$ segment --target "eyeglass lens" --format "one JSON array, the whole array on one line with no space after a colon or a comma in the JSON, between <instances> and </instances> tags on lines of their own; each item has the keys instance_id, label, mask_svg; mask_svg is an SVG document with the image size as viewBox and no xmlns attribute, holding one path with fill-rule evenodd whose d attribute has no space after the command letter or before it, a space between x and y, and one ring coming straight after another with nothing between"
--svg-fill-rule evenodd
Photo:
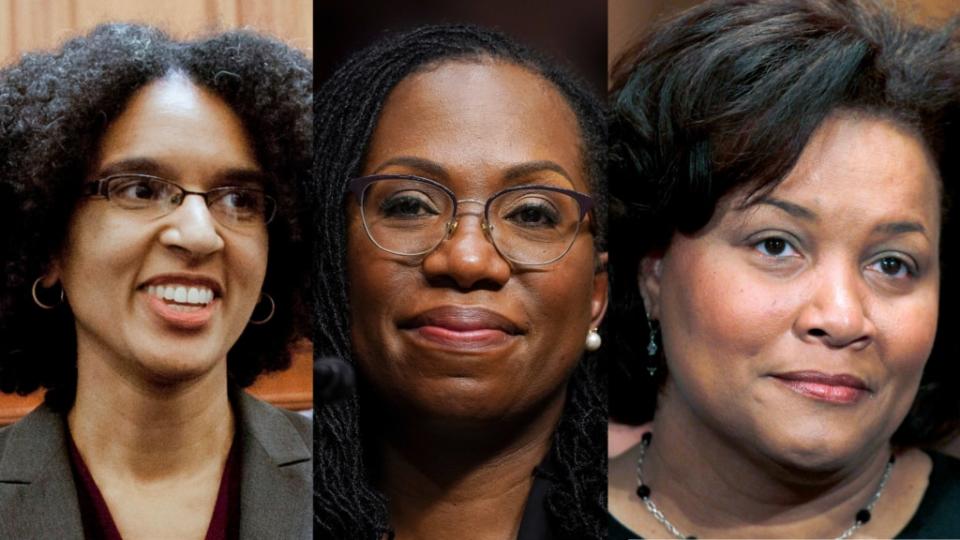
<instances>
[{"instance_id":1,"label":"eyeglass lens","mask_svg":"<svg viewBox=\"0 0 960 540\"><path fill-rule=\"evenodd\" d=\"M575 239L580 226L580 210L578 201L569 194L534 187L501 192L487 204L487 222L490 239L502 255L515 262L526 264L543 264L557 259L566 253ZM448 233L452 221L455 204L449 193L429 183L410 179L381 179L369 184L363 194L362 215L366 229L372 240L383 249L400 255L417 255L429 252L442 242Z\"/></svg>"},{"instance_id":2,"label":"eyeglass lens","mask_svg":"<svg viewBox=\"0 0 960 540\"><path fill-rule=\"evenodd\" d=\"M169 214L181 205L187 193L180 186L159 178L131 175L110 178L107 188L108 198L115 204L126 209L141 211L151 219ZM255 189L240 187L222 187L208 191L203 196L211 213L217 221L226 226L237 227L259 226L269 222L273 215L273 201L261 191Z\"/></svg>"}]
</instances>

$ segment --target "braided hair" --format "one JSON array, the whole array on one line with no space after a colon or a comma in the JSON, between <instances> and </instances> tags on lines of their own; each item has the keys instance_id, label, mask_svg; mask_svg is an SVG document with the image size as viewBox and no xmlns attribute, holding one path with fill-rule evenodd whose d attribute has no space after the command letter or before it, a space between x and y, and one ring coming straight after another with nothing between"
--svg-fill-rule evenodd
<instances>
[{"instance_id":1,"label":"braided hair","mask_svg":"<svg viewBox=\"0 0 960 540\"><path fill-rule=\"evenodd\" d=\"M606 207L605 186L605 125L602 105L577 79L501 34L471 26L428 26L392 36L350 57L317 92L315 108L315 181L308 189L310 203L318 206L312 213L312 248L315 255L312 310L318 323L313 334L316 356L333 356L352 362L347 298L345 193L347 180L358 175L374 129L386 98L399 82L414 73L444 61L491 60L519 65L543 77L557 88L578 118L584 169L597 204L595 233L598 250L603 250ZM597 360L588 354L581 361L570 379L564 412L555 431L550 457L554 465L546 505L551 528L557 538L600 538L606 535L605 439L606 425L606 379ZM374 422L356 394L343 401L319 407L315 421L315 535L319 538L351 538L374 539L392 535L386 498L373 484L375 462L365 450L364 428Z\"/></svg>"}]
</instances>

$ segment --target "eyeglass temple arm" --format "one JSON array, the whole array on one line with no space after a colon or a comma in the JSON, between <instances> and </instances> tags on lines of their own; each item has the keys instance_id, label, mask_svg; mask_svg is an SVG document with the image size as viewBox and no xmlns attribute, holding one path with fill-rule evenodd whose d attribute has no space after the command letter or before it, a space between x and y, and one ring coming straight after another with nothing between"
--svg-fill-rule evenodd
<instances>
[{"instance_id":1,"label":"eyeglass temple arm","mask_svg":"<svg viewBox=\"0 0 960 540\"><path fill-rule=\"evenodd\" d=\"M107 197L107 192L106 188L107 184L106 180L102 179L96 181L85 183L81 189L81 194L84 196L98 196Z\"/></svg>"}]
</instances>

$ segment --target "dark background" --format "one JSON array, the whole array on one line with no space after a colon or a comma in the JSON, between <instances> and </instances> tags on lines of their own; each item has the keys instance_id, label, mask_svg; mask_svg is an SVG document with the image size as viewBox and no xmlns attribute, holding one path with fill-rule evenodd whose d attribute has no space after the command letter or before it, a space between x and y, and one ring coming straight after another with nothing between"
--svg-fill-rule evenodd
<instances>
[{"instance_id":1,"label":"dark background","mask_svg":"<svg viewBox=\"0 0 960 540\"><path fill-rule=\"evenodd\" d=\"M523 44L539 51L570 67L591 85L601 95L605 94L607 55L607 0L487 0L483 1L451 0L353 0L316 0L314 7L314 52L316 84L320 85L349 54L394 31L408 29L425 24L470 23L504 32Z\"/></svg>"}]
</instances>

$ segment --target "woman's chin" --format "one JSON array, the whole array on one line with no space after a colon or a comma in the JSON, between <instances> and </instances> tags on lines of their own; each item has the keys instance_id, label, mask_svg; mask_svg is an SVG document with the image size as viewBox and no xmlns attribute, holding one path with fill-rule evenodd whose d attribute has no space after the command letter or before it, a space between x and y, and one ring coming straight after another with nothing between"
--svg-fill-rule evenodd
<instances>
[{"instance_id":1,"label":"woman's chin","mask_svg":"<svg viewBox=\"0 0 960 540\"><path fill-rule=\"evenodd\" d=\"M391 404L390 408L406 416L423 421L480 426L488 422L501 424L513 420L519 421L526 416L535 416L542 411L542 399L538 399L534 390L522 392L500 379L478 378L457 378L450 377L429 380L408 388L401 394L385 387L379 390Z\"/></svg>"},{"instance_id":2,"label":"woman's chin","mask_svg":"<svg viewBox=\"0 0 960 540\"><path fill-rule=\"evenodd\" d=\"M815 482L859 465L869 458L869 448L865 445L866 437L858 437L852 433L848 433L844 436L825 436L818 434L791 433L758 448L765 458L784 473L791 475L796 475L797 479L808 482Z\"/></svg>"},{"instance_id":3,"label":"woman's chin","mask_svg":"<svg viewBox=\"0 0 960 540\"><path fill-rule=\"evenodd\" d=\"M205 379L221 362L225 364L223 356L209 355L201 355L194 353L173 356L169 354L143 355L136 360L136 367L134 371L138 377L142 379L144 384L160 387L183 386Z\"/></svg>"}]
</instances>

